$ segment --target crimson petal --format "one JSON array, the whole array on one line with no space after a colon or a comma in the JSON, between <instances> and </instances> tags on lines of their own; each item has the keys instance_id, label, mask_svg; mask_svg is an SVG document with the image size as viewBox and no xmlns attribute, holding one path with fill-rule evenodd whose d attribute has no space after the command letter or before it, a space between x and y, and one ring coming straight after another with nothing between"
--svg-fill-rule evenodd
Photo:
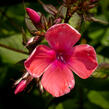
<instances>
[{"instance_id":1,"label":"crimson petal","mask_svg":"<svg viewBox=\"0 0 109 109\"><path fill-rule=\"evenodd\" d=\"M55 51L54 51L46 46L42 45L39 45L39 46L35 48L31 55L29 57L25 62L24 64L27 71L34 77L40 77L49 64L53 61L56 57Z\"/></svg>"},{"instance_id":2,"label":"crimson petal","mask_svg":"<svg viewBox=\"0 0 109 109\"><path fill-rule=\"evenodd\" d=\"M71 57L68 61L68 65L72 70L73 71L81 78L84 79L88 78L95 70L97 66L96 52L95 51L93 47L86 44L82 44L84 45L80 45L73 47L73 52Z\"/></svg>"},{"instance_id":3,"label":"crimson petal","mask_svg":"<svg viewBox=\"0 0 109 109\"><path fill-rule=\"evenodd\" d=\"M57 51L62 51L60 52L65 51L63 52L68 51L72 48L72 47L75 43L76 45L76 43L80 38L81 37L80 33L68 24L64 23L65 24L57 24L53 26L46 32L45 37L51 47Z\"/></svg>"},{"instance_id":4,"label":"crimson petal","mask_svg":"<svg viewBox=\"0 0 109 109\"><path fill-rule=\"evenodd\" d=\"M50 93L54 96L57 97L61 96L70 92L70 90L74 87L75 83L73 75L71 71L66 65L61 62L57 60L55 60L48 68L44 74L43 74L41 82L44 88Z\"/></svg>"}]
</instances>

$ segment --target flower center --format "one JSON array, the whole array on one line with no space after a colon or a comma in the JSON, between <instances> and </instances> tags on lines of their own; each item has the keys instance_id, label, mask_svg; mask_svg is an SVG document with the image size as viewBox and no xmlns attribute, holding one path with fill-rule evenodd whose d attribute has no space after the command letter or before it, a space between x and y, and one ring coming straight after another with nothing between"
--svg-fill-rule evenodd
<instances>
[{"instance_id":1,"label":"flower center","mask_svg":"<svg viewBox=\"0 0 109 109\"><path fill-rule=\"evenodd\" d=\"M64 57L62 53L58 53L56 57L57 59L58 60L64 63L65 63L65 61Z\"/></svg>"}]
</instances>

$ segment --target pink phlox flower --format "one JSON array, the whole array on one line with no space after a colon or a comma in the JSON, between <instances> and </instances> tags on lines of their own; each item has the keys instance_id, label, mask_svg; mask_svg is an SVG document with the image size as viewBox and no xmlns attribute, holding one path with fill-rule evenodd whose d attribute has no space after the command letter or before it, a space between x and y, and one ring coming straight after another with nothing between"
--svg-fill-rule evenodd
<instances>
[{"instance_id":1,"label":"pink phlox flower","mask_svg":"<svg viewBox=\"0 0 109 109\"><path fill-rule=\"evenodd\" d=\"M85 79L89 77L95 70L97 66L96 52L95 51L93 47L87 44L83 44L74 46L81 36L80 33L68 24L64 23L65 24L57 24L48 29L48 30L45 35L46 40L47 40L50 47L49 47L45 45L40 45L35 48L32 53L29 57L25 62L24 64L26 69L30 74L32 76L36 78L42 76L41 81L42 86L51 94L56 97L62 96L63 95L69 93L72 88L74 88L75 82L74 77L72 71L80 77L80 78ZM43 77L42 75L43 73Z\"/></svg>"}]
</instances>

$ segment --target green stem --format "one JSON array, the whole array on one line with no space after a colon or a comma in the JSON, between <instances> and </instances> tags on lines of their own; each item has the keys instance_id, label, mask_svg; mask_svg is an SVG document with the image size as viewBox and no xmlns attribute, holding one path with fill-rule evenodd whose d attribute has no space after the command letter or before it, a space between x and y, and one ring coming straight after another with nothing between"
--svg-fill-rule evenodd
<instances>
[{"instance_id":1,"label":"green stem","mask_svg":"<svg viewBox=\"0 0 109 109\"><path fill-rule=\"evenodd\" d=\"M104 21L99 19L97 19L93 17L91 17L91 19L93 22L97 22L105 25L109 25L109 22Z\"/></svg>"},{"instance_id":2,"label":"green stem","mask_svg":"<svg viewBox=\"0 0 109 109\"><path fill-rule=\"evenodd\" d=\"M2 47L16 52L28 55L29 53L22 50L19 50L8 46L0 43L0 47Z\"/></svg>"}]
</instances>

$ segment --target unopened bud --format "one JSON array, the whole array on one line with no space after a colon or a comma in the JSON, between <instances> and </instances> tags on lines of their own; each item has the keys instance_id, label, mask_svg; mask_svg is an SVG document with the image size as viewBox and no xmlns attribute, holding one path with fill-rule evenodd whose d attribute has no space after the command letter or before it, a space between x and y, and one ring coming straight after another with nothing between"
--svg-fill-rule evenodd
<instances>
[{"instance_id":1,"label":"unopened bud","mask_svg":"<svg viewBox=\"0 0 109 109\"><path fill-rule=\"evenodd\" d=\"M17 86L14 93L17 94L21 92L26 88L27 84L26 85L27 81L26 80L22 80Z\"/></svg>"},{"instance_id":2,"label":"unopened bud","mask_svg":"<svg viewBox=\"0 0 109 109\"><path fill-rule=\"evenodd\" d=\"M27 45L27 46L31 44L34 40L35 37L32 37L28 40Z\"/></svg>"},{"instance_id":3,"label":"unopened bud","mask_svg":"<svg viewBox=\"0 0 109 109\"><path fill-rule=\"evenodd\" d=\"M31 37L28 41L26 45L26 47L33 45L39 40L40 36L34 36L36 37Z\"/></svg>"},{"instance_id":4,"label":"unopened bud","mask_svg":"<svg viewBox=\"0 0 109 109\"><path fill-rule=\"evenodd\" d=\"M62 19L60 18L57 19L53 22L56 24L61 23Z\"/></svg>"},{"instance_id":5,"label":"unopened bud","mask_svg":"<svg viewBox=\"0 0 109 109\"><path fill-rule=\"evenodd\" d=\"M44 89L40 81L39 83L39 88L41 93L45 92L44 91Z\"/></svg>"},{"instance_id":6,"label":"unopened bud","mask_svg":"<svg viewBox=\"0 0 109 109\"><path fill-rule=\"evenodd\" d=\"M30 8L26 8L26 11L31 20L34 24L38 24L40 21L40 17L38 13L34 10Z\"/></svg>"},{"instance_id":7,"label":"unopened bud","mask_svg":"<svg viewBox=\"0 0 109 109\"><path fill-rule=\"evenodd\" d=\"M29 51L31 53L35 48L44 38L43 34L42 32L41 36L36 36L29 39L26 45L26 47Z\"/></svg>"},{"instance_id":8,"label":"unopened bud","mask_svg":"<svg viewBox=\"0 0 109 109\"><path fill-rule=\"evenodd\" d=\"M63 0L65 4L66 3L68 4L76 2L78 0Z\"/></svg>"},{"instance_id":9,"label":"unopened bud","mask_svg":"<svg viewBox=\"0 0 109 109\"><path fill-rule=\"evenodd\" d=\"M57 9L52 5L46 5L44 4L42 5L45 10L46 11L51 14L54 15L58 14L57 13Z\"/></svg>"},{"instance_id":10,"label":"unopened bud","mask_svg":"<svg viewBox=\"0 0 109 109\"><path fill-rule=\"evenodd\" d=\"M96 2L99 0L90 0L90 2L93 2L91 3Z\"/></svg>"}]
</instances>

